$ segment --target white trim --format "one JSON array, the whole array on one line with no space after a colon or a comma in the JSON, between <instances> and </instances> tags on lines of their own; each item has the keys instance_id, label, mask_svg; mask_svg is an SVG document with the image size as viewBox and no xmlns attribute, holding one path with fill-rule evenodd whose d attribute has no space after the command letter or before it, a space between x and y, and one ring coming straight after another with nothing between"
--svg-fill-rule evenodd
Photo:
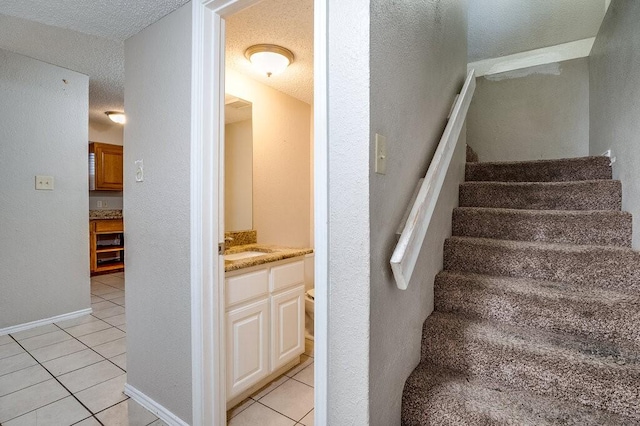
<instances>
[{"instance_id":1,"label":"white trim","mask_svg":"<svg viewBox=\"0 0 640 426\"><path fill-rule=\"evenodd\" d=\"M170 411L134 387L125 382L124 390L124 394L128 396L170 426L189 426L188 424Z\"/></svg>"},{"instance_id":2,"label":"white trim","mask_svg":"<svg viewBox=\"0 0 640 426\"><path fill-rule=\"evenodd\" d=\"M314 253L315 257L314 272L315 303L314 323L314 424L327 426L329 417L328 398L329 390L329 275L328 249L329 245L329 201L328 120L328 0L314 0L314 168Z\"/></svg>"},{"instance_id":3,"label":"white trim","mask_svg":"<svg viewBox=\"0 0 640 426\"><path fill-rule=\"evenodd\" d=\"M477 77L501 73L542 65L556 63L579 58L588 57L594 43L595 37L543 48L496 58L482 60L468 64L468 71L474 69Z\"/></svg>"},{"instance_id":4,"label":"white trim","mask_svg":"<svg viewBox=\"0 0 640 426\"><path fill-rule=\"evenodd\" d=\"M86 309L80 310L43 319L21 324L0 329L0 336L19 332L41 326L63 321L77 318L81 316L91 314L92 312L92 308L88 308Z\"/></svg>"},{"instance_id":5,"label":"white trim","mask_svg":"<svg viewBox=\"0 0 640 426\"><path fill-rule=\"evenodd\" d=\"M447 173L454 152L458 143L475 88L475 78L474 71L470 70L453 110L451 117L445 129L419 191L401 235L390 261L398 289L405 290L409 283L420 252Z\"/></svg>"}]
</instances>

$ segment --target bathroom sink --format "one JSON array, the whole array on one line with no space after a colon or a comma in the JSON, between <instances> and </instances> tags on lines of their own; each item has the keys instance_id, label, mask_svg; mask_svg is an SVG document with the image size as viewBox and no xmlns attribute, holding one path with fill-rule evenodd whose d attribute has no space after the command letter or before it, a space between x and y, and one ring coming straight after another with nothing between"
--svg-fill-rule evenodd
<instances>
[{"instance_id":1,"label":"bathroom sink","mask_svg":"<svg viewBox=\"0 0 640 426\"><path fill-rule=\"evenodd\" d=\"M244 259L254 257L261 256L266 254L268 254L264 252L252 251L245 251L243 252L237 253L224 255L224 259L227 260L231 261Z\"/></svg>"}]
</instances>

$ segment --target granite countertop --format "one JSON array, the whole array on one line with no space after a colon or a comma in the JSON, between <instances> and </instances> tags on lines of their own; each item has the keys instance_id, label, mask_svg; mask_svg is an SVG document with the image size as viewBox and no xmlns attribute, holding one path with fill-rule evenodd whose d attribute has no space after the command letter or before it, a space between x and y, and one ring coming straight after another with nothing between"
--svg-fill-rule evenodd
<instances>
[{"instance_id":1,"label":"granite countertop","mask_svg":"<svg viewBox=\"0 0 640 426\"><path fill-rule=\"evenodd\" d=\"M309 248L294 248L278 246L253 243L253 244L238 245L228 249L225 252L226 255L249 251L264 252L264 255L235 260L225 260L225 272L233 271L290 258L302 256L313 253L313 249Z\"/></svg>"},{"instance_id":2,"label":"granite countertop","mask_svg":"<svg viewBox=\"0 0 640 426\"><path fill-rule=\"evenodd\" d=\"M121 219L123 218L122 214L122 210L89 210L89 219L92 220L116 219Z\"/></svg>"}]
</instances>

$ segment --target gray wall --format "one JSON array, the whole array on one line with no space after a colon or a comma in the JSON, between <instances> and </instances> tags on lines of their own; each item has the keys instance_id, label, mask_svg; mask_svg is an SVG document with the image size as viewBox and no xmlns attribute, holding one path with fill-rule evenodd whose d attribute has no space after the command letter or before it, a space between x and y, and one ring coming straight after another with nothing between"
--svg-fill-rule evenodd
<instances>
[{"instance_id":1,"label":"gray wall","mask_svg":"<svg viewBox=\"0 0 640 426\"><path fill-rule=\"evenodd\" d=\"M451 233L451 210L456 206L458 184L463 180L464 138L460 142L416 269L408 289L402 292L396 286L389 263L396 241L395 232L407 207L418 179L424 176L446 125L446 119L456 94L461 90L466 74L467 52L467 2L463 0L442 0L431 2L396 2L388 0L372 0L371 5L371 68L369 158L371 298L370 363L370 425L389 425L400 424L401 398L405 380L419 361L422 323L433 309L433 276L442 269L442 249L444 238ZM387 137L387 175L374 174L374 148L375 132Z\"/></svg>"},{"instance_id":2,"label":"gray wall","mask_svg":"<svg viewBox=\"0 0 640 426\"><path fill-rule=\"evenodd\" d=\"M640 167L640 73L640 2L633 0L613 0L596 40L590 56L590 151L592 155L599 155L607 149L612 149L617 160L613 167L614 171L614 178L622 180L623 190L623 209L633 213L634 248L640 249Z\"/></svg>"},{"instance_id":3,"label":"gray wall","mask_svg":"<svg viewBox=\"0 0 640 426\"><path fill-rule=\"evenodd\" d=\"M477 78L477 87L468 116L468 144L478 153L480 161L509 161L547 159L584 156L589 154L589 72L588 57L564 62L545 65Z\"/></svg>"},{"instance_id":4,"label":"gray wall","mask_svg":"<svg viewBox=\"0 0 640 426\"><path fill-rule=\"evenodd\" d=\"M124 138L124 213L127 241L126 260L127 348L128 383L188 423L192 420L190 274L190 197L191 57L191 7L189 3L142 31L125 42L125 107L128 117ZM145 175L144 182L135 182L134 161L138 159L144 159Z\"/></svg>"},{"instance_id":5,"label":"gray wall","mask_svg":"<svg viewBox=\"0 0 640 426\"><path fill-rule=\"evenodd\" d=\"M469 63L482 59L493 58L596 36L605 11L605 0L471 0L469 4L469 31L468 35Z\"/></svg>"},{"instance_id":6,"label":"gray wall","mask_svg":"<svg viewBox=\"0 0 640 426\"><path fill-rule=\"evenodd\" d=\"M87 158L88 77L81 74L0 49L0 325L0 329L90 308L88 229L88 179ZM54 191L35 191L35 175L54 176Z\"/></svg>"}]
</instances>

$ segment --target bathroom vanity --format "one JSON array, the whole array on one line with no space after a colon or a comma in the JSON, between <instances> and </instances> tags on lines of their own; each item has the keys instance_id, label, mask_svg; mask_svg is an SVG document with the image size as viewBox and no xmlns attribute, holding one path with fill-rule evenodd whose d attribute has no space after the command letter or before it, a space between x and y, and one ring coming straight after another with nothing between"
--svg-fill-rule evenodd
<instances>
[{"instance_id":1,"label":"bathroom vanity","mask_svg":"<svg viewBox=\"0 0 640 426\"><path fill-rule=\"evenodd\" d=\"M304 256L313 251L309 249L286 249L251 244L229 250L225 257L226 344L227 350L227 400L229 408L236 404L300 362L300 356L305 350L304 332L305 328L305 275Z\"/></svg>"}]
</instances>

